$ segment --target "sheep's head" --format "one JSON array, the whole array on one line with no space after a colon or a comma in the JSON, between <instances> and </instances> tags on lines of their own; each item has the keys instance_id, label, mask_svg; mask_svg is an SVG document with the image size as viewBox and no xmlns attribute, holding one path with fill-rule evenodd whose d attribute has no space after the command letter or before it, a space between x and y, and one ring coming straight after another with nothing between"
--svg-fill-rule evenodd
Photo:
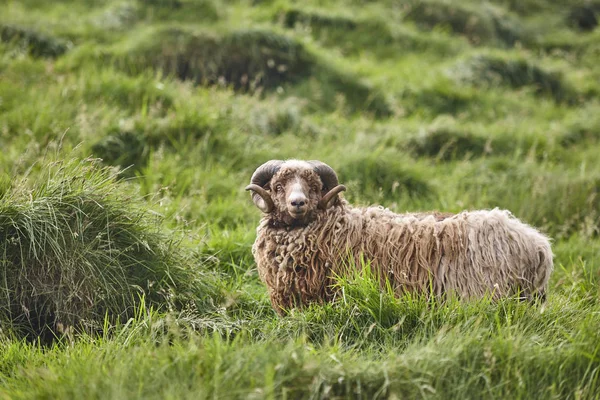
<instances>
[{"instance_id":1,"label":"sheep's head","mask_svg":"<svg viewBox=\"0 0 600 400\"><path fill-rule=\"evenodd\" d=\"M339 185L337 175L333 169L320 161L280 160L271 160L260 166L251 177L251 184L245 188L252 191L252 198L256 206L265 213L272 214L275 219L287 225L303 225L311 221L317 213L339 202L338 194L346 189L343 185Z\"/></svg>"}]
</instances>

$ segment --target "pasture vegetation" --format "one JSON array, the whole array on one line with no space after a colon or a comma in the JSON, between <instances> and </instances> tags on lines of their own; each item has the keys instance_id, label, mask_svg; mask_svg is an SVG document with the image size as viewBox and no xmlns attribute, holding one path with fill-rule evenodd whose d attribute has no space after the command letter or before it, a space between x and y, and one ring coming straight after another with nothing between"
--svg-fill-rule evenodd
<instances>
[{"instance_id":1,"label":"pasture vegetation","mask_svg":"<svg viewBox=\"0 0 600 400\"><path fill-rule=\"evenodd\" d=\"M10 0L0 3L0 301L0 398L588 398L600 398L600 68L599 1L501 0L480 1L411 0L223 0ZM511 299L437 302L409 296L398 299L378 289L376 279L364 271L339 279L340 300L277 317L259 280L250 250L260 215L243 190L256 166L271 158L321 159L336 169L348 189L344 196L356 204L381 203L398 212L502 207L552 236L556 263L546 304L533 306Z\"/></svg>"}]
</instances>

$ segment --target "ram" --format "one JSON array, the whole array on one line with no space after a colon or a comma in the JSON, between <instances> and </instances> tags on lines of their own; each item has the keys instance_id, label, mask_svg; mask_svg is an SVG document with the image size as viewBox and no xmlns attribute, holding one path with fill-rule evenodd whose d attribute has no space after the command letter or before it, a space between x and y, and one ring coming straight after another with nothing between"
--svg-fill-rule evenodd
<instances>
[{"instance_id":1,"label":"ram","mask_svg":"<svg viewBox=\"0 0 600 400\"><path fill-rule=\"evenodd\" d=\"M440 297L452 293L461 298L490 296L495 299L507 296L517 296L527 299L544 299L553 264L549 238L515 218L507 211L497 209L489 210L465 211L455 215L434 212L397 214L382 207L354 207L338 195L347 188L339 184L335 170L320 161L272 160L260 166L254 173L246 190L252 191L253 202L263 213L252 250L261 280L267 285L273 307L280 313L292 307L334 300L336 292L333 280L355 266L369 265L383 286L388 281L396 294L411 292Z\"/></svg>"}]
</instances>

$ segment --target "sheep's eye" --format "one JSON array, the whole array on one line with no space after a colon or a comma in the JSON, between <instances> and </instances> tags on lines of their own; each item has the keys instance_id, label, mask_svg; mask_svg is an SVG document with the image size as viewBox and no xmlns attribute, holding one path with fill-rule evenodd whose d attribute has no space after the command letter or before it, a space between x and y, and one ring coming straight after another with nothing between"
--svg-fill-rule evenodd
<instances>
[{"instance_id":1,"label":"sheep's eye","mask_svg":"<svg viewBox=\"0 0 600 400\"><path fill-rule=\"evenodd\" d=\"M283 190L283 186L281 184L277 184L275 188L275 189L277 193L281 193Z\"/></svg>"}]
</instances>

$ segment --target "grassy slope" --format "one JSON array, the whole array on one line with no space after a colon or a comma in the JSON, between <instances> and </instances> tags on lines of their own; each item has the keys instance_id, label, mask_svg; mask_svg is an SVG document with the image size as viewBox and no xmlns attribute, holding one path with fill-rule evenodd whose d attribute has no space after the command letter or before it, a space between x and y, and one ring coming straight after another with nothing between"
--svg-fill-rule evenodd
<instances>
[{"instance_id":1,"label":"grassy slope","mask_svg":"<svg viewBox=\"0 0 600 400\"><path fill-rule=\"evenodd\" d=\"M109 165L134 166L124 173L133 178L123 183L144 196L148 208L165 216L164 228L185 230L183 266L220 279L208 299L189 298L191 306L168 313L139 307L136 316L125 325L106 327L104 337L65 337L50 348L21 341L0 325L0 398L269 397L430 397L591 398L600 396L600 307L598 283L600 267L600 164L598 158L600 127L598 30L580 33L565 22L569 3L530 1L460 2L448 18L447 5L411 2L335 0L307 1L300 6L290 1L72 1L10 1L0 4L0 156L1 184L26 174L35 176L50 150L60 158L99 156ZM346 298L335 306L315 307L280 319L272 312L249 253L259 215L242 189L255 167L269 158L318 158L332 165L349 188L346 198L359 204L380 203L398 211L439 209L449 211L498 206L547 231L554 239L556 268L547 305L536 308L510 301L436 304L378 293L368 275L341 282ZM213 304L202 314L194 303Z\"/></svg>"}]
</instances>

